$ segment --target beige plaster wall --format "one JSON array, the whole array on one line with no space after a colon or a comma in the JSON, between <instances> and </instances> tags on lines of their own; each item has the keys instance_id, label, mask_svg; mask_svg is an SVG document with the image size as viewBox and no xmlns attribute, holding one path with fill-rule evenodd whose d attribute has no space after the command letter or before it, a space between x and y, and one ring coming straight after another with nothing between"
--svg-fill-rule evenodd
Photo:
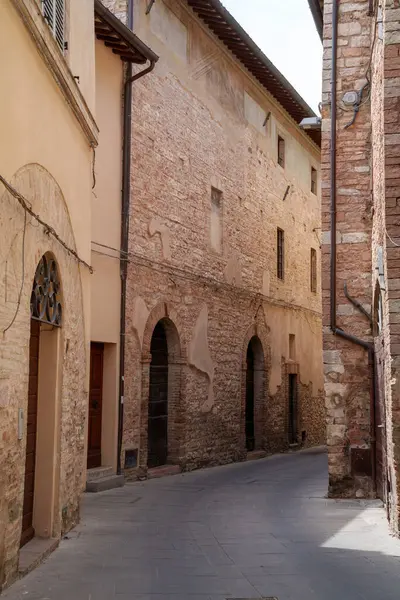
<instances>
[{"instance_id":1,"label":"beige plaster wall","mask_svg":"<svg viewBox=\"0 0 400 600\"><path fill-rule=\"evenodd\" d=\"M119 253L109 248L119 249L121 230L121 189L122 167L122 95L123 65L121 59L102 43L96 40L96 118L100 131L95 165L96 184L92 198L92 261L95 271L92 282L92 308L91 340L114 343L119 341L120 313L120 276ZM105 248L94 243L98 242L109 247Z\"/></svg>"},{"instance_id":2,"label":"beige plaster wall","mask_svg":"<svg viewBox=\"0 0 400 600\"><path fill-rule=\"evenodd\" d=\"M95 108L95 51L94 20L93 16L94 12L94 0L65 0L69 26L67 59L73 75L79 77L79 86L91 111L94 112Z\"/></svg>"},{"instance_id":3,"label":"beige plaster wall","mask_svg":"<svg viewBox=\"0 0 400 600\"><path fill-rule=\"evenodd\" d=\"M53 405L52 422L55 428L53 433L47 430L49 443L54 443L53 463L49 465L53 480L44 481L38 472L38 490L54 493L54 515L36 515L39 532L58 537L78 521L80 500L86 469L85 435L88 386L88 357L90 334L90 276L88 267L82 266L51 236L31 218L27 219L23 254L24 213L15 200L0 184L1 217L0 224L0 332L7 328L16 312L15 322L2 337L0 355L0 459L7 472L0 493L5 505L0 524L0 548L4 547L0 583L10 583L17 571L24 483L26 432L18 439L18 410L22 409L26 415L28 390L30 318L29 303L36 266L44 253L50 251L57 260L62 286L63 319L62 336L57 347L58 365L62 372L53 387L59 389L59 407ZM3 0L0 4L0 54L8 59L0 62L0 76L3 92L0 96L0 125L2 141L0 149L0 174L31 202L32 207L84 261L90 263L91 179L92 150L89 143L51 72L38 52L32 38L10 0ZM88 77L86 90L88 101L95 90ZM22 301L16 314L20 289ZM82 40L83 47L91 40ZM46 453L40 448L41 457Z\"/></svg>"},{"instance_id":4,"label":"beige plaster wall","mask_svg":"<svg viewBox=\"0 0 400 600\"><path fill-rule=\"evenodd\" d=\"M121 288L119 255L121 228L122 141L122 113L123 63L103 42L95 41L96 65L96 120L100 129L99 144L96 150L95 170L96 184L92 196L92 264L94 269L91 291L91 341L104 342L102 433L102 464L116 468L117 452L117 433L120 320L120 298Z\"/></svg>"}]
</instances>

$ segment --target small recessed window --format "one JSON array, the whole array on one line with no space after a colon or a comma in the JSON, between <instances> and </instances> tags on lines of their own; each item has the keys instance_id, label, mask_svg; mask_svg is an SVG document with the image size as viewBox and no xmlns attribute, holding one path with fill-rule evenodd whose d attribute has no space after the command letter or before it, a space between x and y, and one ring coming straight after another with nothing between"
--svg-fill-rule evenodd
<instances>
[{"instance_id":1,"label":"small recessed window","mask_svg":"<svg viewBox=\"0 0 400 600\"><path fill-rule=\"evenodd\" d=\"M278 279L283 280L284 278L284 231L278 227L277 232L277 275Z\"/></svg>"},{"instance_id":2,"label":"small recessed window","mask_svg":"<svg viewBox=\"0 0 400 600\"><path fill-rule=\"evenodd\" d=\"M313 194L317 194L317 171L315 168L311 167L311 191Z\"/></svg>"},{"instance_id":3,"label":"small recessed window","mask_svg":"<svg viewBox=\"0 0 400 600\"><path fill-rule=\"evenodd\" d=\"M317 291L317 257L316 250L312 248L311 251L310 272L310 282L311 292L316 293Z\"/></svg>"},{"instance_id":4,"label":"small recessed window","mask_svg":"<svg viewBox=\"0 0 400 600\"><path fill-rule=\"evenodd\" d=\"M295 347L295 335L293 334L289 334L289 359L291 360L295 360L296 356Z\"/></svg>"},{"instance_id":5,"label":"small recessed window","mask_svg":"<svg viewBox=\"0 0 400 600\"><path fill-rule=\"evenodd\" d=\"M211 248L218 253L222 253L222 201L223 195L221 191L213 187L211 189L211 211L210 232L210 236Z\"/></svg>"},{"instance_id":6,"label":"small recessed window","mask_svg":"<svg viewBox=\"0 0 400 600\"><path fill-rule=\"evenodd\" d=\"M278 136L278 163L283 169L285 166L285 140L280 136Z\"/></svg>"}]
</instances>

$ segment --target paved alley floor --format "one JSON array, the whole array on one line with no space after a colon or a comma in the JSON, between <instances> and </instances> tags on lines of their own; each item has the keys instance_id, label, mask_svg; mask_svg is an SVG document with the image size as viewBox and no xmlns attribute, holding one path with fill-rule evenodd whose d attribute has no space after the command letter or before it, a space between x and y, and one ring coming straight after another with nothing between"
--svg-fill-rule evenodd
<instances>
[{"instance_id":1,"label":"paved alley floor","mask_svg":"<svg viewBox=\"0 0 400 600\"><path fill-rule=\"evenodd\" d=\"M84 496L83 523L62 542L59 549L40 567L6 591L3 597L9 600L214 600L274 597L281 600L400 600L400 542L389 535L384 512L376 503L357 501L335 501L325 499L327 484L327 462L325 453L304 452L200 471L126 486L119 490Z\"/></svg>"}]
</instances>

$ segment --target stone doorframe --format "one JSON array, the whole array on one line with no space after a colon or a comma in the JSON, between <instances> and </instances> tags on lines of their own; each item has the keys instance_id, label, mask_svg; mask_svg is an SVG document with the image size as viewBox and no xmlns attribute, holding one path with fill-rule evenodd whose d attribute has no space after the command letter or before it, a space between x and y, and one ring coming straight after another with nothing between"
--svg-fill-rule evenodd
<instances>
[{"instance_id":1,"label":"stone doorframe","mask_svg":"<svg viewBox=\"0 0 400 600\"><path fill-rule=\"evenodd\" d=\"M176 311L164 303L157 305L150 313L144 332L141 363L142 367L141 395L139 420L140 418L139 451L138 466L142 471L147 472L148 448L148 413L151 353L150 351L153 332L157 324L161 321L165 329L168 347L168 455L167 464L179 464L182 450L184 426L184 416L181 409L181 391L182 369L185 362L181 342L183 329Z\"/></svg>"},{"instance_id":2,"label":"stone doorframe","mask_svg":"<svg viewBox=\"0 0 400 600\"><path fill-rule=\"evenodd\" d=\"M31 303L35 306L31 311L32 317L40 321L37 397L36 456L36 463L34 480L33 527L35 531L35 536L42 538L51 538L54 534L55 512L59 502L58 496L59 492L60 466L61 396L63 361L63 334L61 318L62 296L61 281L58 282L60 293L52 299L45 297L47 293L35 290L36 274ZM54 317L54 324L48 319L49 315L40 310L46 302L54 302L54 298L60 303L60 315ZM46 252L38 264L37 273L43 259L55 265L55 271L60 272L56 259L52 253ZM58 310L53 307L50 311Z\"/></svg>"},{"instance_id":3,"label":"stone doorframe","mask_svg":"<svg viewBox=\"0 0 400 600\"><path fill-rule=\"evenodd\" d=\"M269 365L268 356L268 338L266 329L258 324L254 324L249 327L245 336L242 348L242 369L240 427L241 447L244 453L246 453L246 416L246 384L247 362L247 352L249 344L253 342L254 360L254 371L255 375L254 388L254 434L255 442L254 449L259 450L263 449L266 423L268 392L268 369Z\"/></svg>"}]
</instances>

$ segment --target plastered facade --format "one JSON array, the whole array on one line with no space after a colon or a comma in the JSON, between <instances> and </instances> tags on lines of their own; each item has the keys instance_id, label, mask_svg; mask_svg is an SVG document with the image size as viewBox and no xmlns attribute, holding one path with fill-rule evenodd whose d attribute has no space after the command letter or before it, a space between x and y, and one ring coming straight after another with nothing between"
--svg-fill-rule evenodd
<instances>
[{"instance_id":1,"label":"plastered facade","mask_svg":"<svg viewBox=\"0 0 400 600\"><path fill-rule=\"evenodd\" d=\"M319 171L319 150L268 93L244 69L182 2L158 2L154 4L149 16L145 16L146 2L135 2L134 31L161 57L153 73L133 85L133 123L130 236L128 275L127 348L124 409L123 465L126 450L136 452L141 473L147 471L147 424L152 331L159 320L173 325L180 348L170 366L169 381L174 425L169 437L173 446L170 456L184 469L242 459L245 455L244 414L247 347L253 336L258 336L264 357L257 356L257 370L263 361L265 375L257 390L256 448L273 452L288 449L288 374L298 375L298 434L306 446L325 442L325 420L322 396L321 319L320 280L315 294L310 291L310 250L315 248L320 262L320 197L310 192L311 165ZM221 193L221 245L213 250L211 242L211 205L212 187ZM285 281L277 279L277 227L285 231ZM286 168L277 165L277 135L286 139ZM289 359L289 334L295 335L295 356ZM134 468L125 470L126 477L138 475ZM123 13L123 3L114 4L117 14ZM271 115L265 127L263 123L269 111Z\"/></svg>"},{"instance_id":2,"label":"plastered facade","mask_svg":"<svg viewBox=\"0 0 400 600\"><path fill-rule=\"evenodd\" d=\"M34 519L37 536L58 538L77 523L86 470L85 432L88 386L88 354L90 334L90 271L70 254L28 214L20 206L15 198L0 184L1 217L0 222L1 245L0 310L1 347L0 354L0 457L2 466L0 478L0 586L9 584L17 574L23 508L28 392L30 323L30 299L36 267L44 254L49 253L56 261L61 282L62 328L42 328L39 361L39 401L50 401L49 411L43 411L44 403L38 408L38 433ZM92 184L92 146L96 143L97 129L88 107L94 100L94 74L91 66L93 38L86 35L93 20L93 3L85 1L84 19L80 16L82 30L75 41L81 48L81 83L87 95L85 99L56 46L35 2L6 0L0 4L0 53L8 58L0 66L2 84L7 92L0 98L0 118L3 142L0 152L0 173L30 204L33 211L54 229L62 240L86 263L90 263L90 232ZM24 417L19 428L19 413ZM29 15L24 22L20 14ZM53 395L44 394L51 389ZM50 345L44 342L49 337Z\"/></svg>"}]
</instances>

